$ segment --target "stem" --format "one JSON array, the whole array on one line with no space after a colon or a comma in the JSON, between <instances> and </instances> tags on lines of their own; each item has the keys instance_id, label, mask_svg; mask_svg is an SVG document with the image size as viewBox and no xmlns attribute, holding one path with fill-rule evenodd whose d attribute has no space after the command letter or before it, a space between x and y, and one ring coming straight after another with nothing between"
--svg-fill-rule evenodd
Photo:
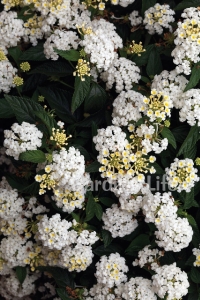
<instances>
[{"instance_id":1,"label":"stem","mask_svg":"<svg viewBox=\"0 0 200 300\"><path fill-rule=\"evenodd\" d=\"M72 87L72 86L67 84L61 80L57 80L64 85L69 87L70 88L74 89L74 87Z\"/></svg>"}]
</instances>

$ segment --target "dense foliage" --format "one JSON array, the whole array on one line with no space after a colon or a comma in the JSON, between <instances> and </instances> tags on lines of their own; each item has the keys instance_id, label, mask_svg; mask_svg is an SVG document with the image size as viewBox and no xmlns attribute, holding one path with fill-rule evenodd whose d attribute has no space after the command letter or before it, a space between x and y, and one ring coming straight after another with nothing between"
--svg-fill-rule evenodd
<instances>
[{"instance_id":1,"label":"dense foliage","mask_svg":"<svg viewBox=\"0 0 200 300\"><path fill-rule=\"evenodd\" d=\"M200 300L200 211L199 204L200 182L199 132L200 118L200 0L171 1L167 0L96 0L0 0L0 11L0 220L0 299L105 300L143 300L160 299L167 300Z\"/></svg>"}]
</instances>

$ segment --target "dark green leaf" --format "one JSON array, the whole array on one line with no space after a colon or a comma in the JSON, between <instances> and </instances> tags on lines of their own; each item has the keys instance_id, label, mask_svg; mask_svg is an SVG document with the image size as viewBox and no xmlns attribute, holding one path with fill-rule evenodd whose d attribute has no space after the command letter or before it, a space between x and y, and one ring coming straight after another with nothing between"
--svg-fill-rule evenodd
<instances>
[{"instance_id":1,"label":"dark green leaf","mask_svg":"<svg viewBox=\"0 0 200 300\"><path fill-rule=\"evenodd\" d=\"M187 125L182 125L180 126L173 129L172 128L172 132L177 142L182 143L185 139L189 130L190 127Z\"/></svg>"},{"instance_id":2,"label":"dark green leaf","mask_svg":"<svg viewBox=\"0 0 200 300\"><path fill-rule=\"evenodd\" d=\"M80 152L84 157L86 161L89 160L90 160L90 156L87 150L83 147L77 144L73 144L73 147L79 150Z\"/></svg>"},{"instance_id":3,"label":"dark green leaf","mask_svg":"<svg viewBox=\"0 0 200 300\"><path fill-rule=\"evenodd\" d=\"M155 47L154 44L150 44L152 45L148 45L145 49L146 51L141 53L141 56L136 55L132 56L131 55L131 60L136 63L137 67L138 65L139 67L147 64L149 57L150 54L153 48ZM146 82L149 82L149 80L147 77Z\"/></svg>"},{"instance_id":4,"label":"dark green leaf","mask_svg":"<svg viewBox=\"0 0 200 300\"><path fill-rule=\"evenodd\" d=\"M31 123L35 123L35 115L33 111L43 111L43 107L31 99L18 97L15 96L5 95L5 97L13 111L19 123L26 122Z\"/></svg>"},{"instance_id":5,"label":"dark green leaf","mask_svg":"<svg viewBox=\"0 0 200 300\"><path fill-rule=\"evenodd\" d=\"M86 166L86 167L85 171L89 173L98 172L100 167L101 167L101 164L97 161L95 161L90 164L91 165Z\"/></svg>"},{"instance_id":6,"label":"dark green leaf","mask_svg":"<svg viewBox=\"0 0 200 300\"><path fill-rule=\"evenodd\" d=\"M198 269L194 267L192 267L190 274L190 276L191 280L195 283L200 283L200 271L198 271Z\"/></svg>"},{"instance_id":7,"label":"dark green leaf","mask_svg":"<svg viewBox=\"0 0 200 300\"><path fill-rule=\"evenodd\" d=\"M22 92L24 92L28 91L32 89L36 89L37 87L41 85L47 80L47 76L43 74L33 74L28 77L23 85L22 90Z\"/></svg>"},{"instance_id":8,"label":"dark green leaf","mask_svg":"<svg viewBox=\"0 0 200 300\"><path fill-rule=\"evenodd\" d=\"M72 75L73 71L72 67L70 65L67 61L48 61L40 65L28 73L31 74L44 74L52 77L53 76L60 77L64 77L68 75Z\"/></svg>"},{"instance_id":9,"label":"dark green leaf","mask_svg":"<svg viewBox=\"0 0 200 300\"><path fill-rule=\"evenodd\" d=\"M194 247L199 248L200 240L200 234L198 228L193 228L193 232L192 243Z\"/></svg>"},{"instance_id":10,"label":"dark green leaf","mask_svg":"<svg viewBox=\"0 0 200 300\"><path fill-rule=\"evenodd\" d=\"M71 300L75 298L70 297L67 292L66 289L62 288L57 288L56 290L59 297L63 300Z\"/></svg>"},{"instance_id":11,"label":"dark green leaf","mask_svg":"<svg viewBox=\"0 0 200 300\"><path fill-rule=\"evenodd\" d=\"M90 90L85 99L84 104L84 110L85 112L94 113L105 107L107 96L107 95L104 89L95 82L92 82Z\"/></svg>"},{"instance_id":12,"label":"dark green leaf","mask_svg":"<svg viewBox=\"0 0 200 300\"><path fill-rule=\"evenodd\" d=\"M48 86L48 87L43 88L39 88L40 93L44 96L47 101L52 109L55 109L55 112L57 116L67 123L72 124L76 121L70 110L70 105L72 97L72 93L68 92L68 91L56 88L52 88Z\"/></svg>"},{"instance_id":13,"label":"dark green leaf","mask_svg":"<svg viewBox=\"0 0 200 300\"><path fill-rule=\"evenodd\" d=\"M192 127L191 128L186 138L181 146L177 155L178 156L179 156L184 153L190 151L191 147L192 149L198 140L199 138L199 127L196 125Z\"/></svg>"},{"instance_id":14,"label":"dark green leaf","mask_svg":"<svg viewBox=\"0 0 200 300\"><path fill-rule=\"evenodd\" d=\"M89 91L90 87L90 78L89 76L85 76L85 81L82 81L80 77L76 76L75 81L75 90L72 99L71 110L73 114L77 108L82 104L85 98Z\"/></svg>"},{"instance_id":15,"label":"dark green leaf","mask_svg":"<svg viewBox=\"0 0 200 300\"><path fill-rule=\"evenodd\" d=\"M189 158L194 160L196 156L197 151L197 147L195 144L194 147L193 147L188 151L183 153L184 158Z\"/></svg>"},{"instance_id":16,"label":"dark green leaf","mask_svg":"<svg viewBox=\"0 0 200 300\"><path fill-rule=\"evenodd\" d=\"M151 52L150 53L148 60L147 67L146 66L146 71L149 77L151 78L157 74L160 74L163 68L162 67L162 63L160 58L160 54L158 52L157 48L153 48ZM146 0L143 1L147 2Z\"/></svg>"},{"instance_id":17,"label":"dark green leaf","mask_svg":"<svg viewBox=\"0 0 200 300\"><path fill-rule=\"evenodd\" d=\"M19 60L22 53L20 48L17 46L16 47L12 47L8 49L8 52L9 54L14 60L18 66L18 68L20 63Z\"/></svg>"},{"instance_id":18,"label":"dark green leaf","mask_svg":"<svg viewBox=\"0 0 200 300\"><path fill-rule=\"evenodd\" d=\"M156 4L156 0L147 0L149 1L145 0L142 0L142 16L144 16L144 12L148 9Z\"/></svg>"},{"instance_id":19,"label":"dark green leaf","mask_svg":"<svg viewBox=\"0 0 200 300\"><path fill-rule=\"evenodd\" d=\"M97 203L95 203L95 214L99 221L100 219L101 221L103 212L101 205Z\"/></svg>"},{"instance_id":20,"label":"dark green leaf","mask_svg":"<svg viewBox=\"0 0 200 300\"><path fill-rule=\"evenodd\" d=\"M196 183L194 187L194 196L196 196L200 191L200 181Z\"/></svg>"},{"instance_id":21,"label":"dark green leaf","mask_svg":"<svg viewBox=\"0 0 200 300\"><path fill-rule=\"evenodd\" d=\"M91 193L89 193L88 201L86 207L86 217L84 221L86 222L90 220L94 217L95 213L96 206L96 202L95 202L93 197Z\"/></svg>"},{"instance_id":22,"label":"dark green leaf","mask_svg":"<svg viewBox=\"0 0 200 300\"><path fill-rule=\"evenodd\" d=\"M47 60L44 54L44 52L43 43L38 43L38 45L31 47L29 49L22 53L21 57L20 55L20 60L23 61L43 61Z\"/></svg>"},{"instance_id":23,"label":"dark green leaf","mask_svg":"<svg viewBox=\"0 0 200 300\"><path fill-rule=\"evenodd\" d=\"M107 230L102 229L102 236L104 244L105 249L107 246L109 246L113 239L111 233Z\"/></svg>"},{"instance_id":24,"label":"dark green leaf","mask_svg":"<svg viewBox=\"0 0 200 300\"><path fill-rule=\"evenodd\" d=\"M165 172L160 165L159 165L155 162L152 164L150 165L153 166L155 168L156 172L156 174L160 175L161 174L165 174Z\"/></svg>"},{"instance_id":25,"label":"dark green leaf","mask_svg":"<svg viewBox=\"0 0 200 300\"><path fill-rule=\"evenodd\" d=\"M56 122L54 118L48 115L46 111L42 110L44 111L35 111L34 114L44 123L48 130L50 135L52 134L52 128L56 128L58 127Z\"/></svg>"},{"instance_id":26,"label":"dark green leaf","mask_svg":"<svg viewBox=\"0 0 200 300\"><path fill-rule=\"evenodd\" d=\"M195 7L196 7L200 6L200 0L183 0L182 2L177 5L174 9L175 10L182 10L186 8Z\"/></svg>"},{"instance_id":27,"label":"dark green leaf","mask_svg":"<svg viewBox=\"0 0 200 300\"><path fill-rule=\"evenodd\" d=\"M125 249L126 254L131 255L134 251L138 251L144 248L145 246L150 244L149 236L145 234L141 234L133 240L126 250Z\"/></svg>"},{"instance_id":28,"label":"dark green leaf","mask_svg":"<svg viewBox=\"0 0 200 300\"><path fill-rule=\"evenodd\" d=\"M15 270L16 272L16 276L20 283L21 284L23 284L24 280L25 280L27 273L26 267L17 266Z\"/></svg>"},{"instance_id":29,"label":"dark green leaf","mask_svg":"<svg viewBox=\"0 0 200 300\"><path fill-rule=\"evenodd\" d=\"M34 195L38 195L39 191L39 183L37 182L33 182L33 183L24 188L19 190L21 192L26 193L32 196Z\"/></svg>"},{"instance_id":30,"label":"dark green leaf","mask_svg":"<svg viewBox=\"0 0 200 300\"><path fill-rule=\"evenodd\" d=\"M200 63L196 63L192 69L192 70L191 74L190 79L186 87L185 88L184 92L185 92L190 89L194 88L198 83L200 79Z\"/></svg>"},{"instance_id":31,"label":"dark green leaf","mask_svg":"<svg viewBox=\"0 0 200 300\"><path fill-rule=\"evenodd\" d=\"M105 206L109 207L113 206L111 205L113 204L116 202L112 199L107 197L101 197L100 196L99 201L105 205Z\"/></svg>"},{"instance_id":32,"label":"dark green leaf","mask_svg":"<svg viewBox=\"0 0 200 300\"><path fill-rule=\"evenodd\" d=\"M164 127L161 132L161 134L163 137L168 139L168 141L173 147L173 148L177 149L175 148L177 147L175 138L172 132L166 127Z\"/></svg>"},{"instance_id":33,"label":"dark green leaf","mask_svg":"<svg viewBox=\"0 0 200 300\"><path fill-rule=\"evenodd\" d=\"M187 260L185 264L188 266L195 266L193 265L196 259L196 256L195 255L191 255L188 260Z\"/></svg>"},{"instance_id":34,"label":"dark green leaf","mask_svg":"<svg viewBox=\"0 0 200 300\"><path fill-rule=\"evenodd\" d=\"M19 157L20 160L25 161L36 163L41 163L46 161L46 158L45 153L40 150L28 150L28 151L21 153Z\"/></svg>"},{"instance_id":35,"label":"dark green leaf","mask_svg":"<svg viewBox=\"0 0 200 300\"><path fill-rule=\"evenodd\" d=\"M45 271L49 273L51 273L55 280L57 285L62 288L62 287L64 288L69 287L73 289L75 285L74 282L72 275L67 269L63 269L58 267L41 266L36 268L40 270L41 271Z\"/></svg>"},{"instance_id":36,"label":"dark green leaf","mask_svg":"<svg viewBox=\"0 0 200 300\"><path fill-rule=\"evenodd\" d=\"M111 243L110 245L106 247L103 245L100 246L93 250L93 253L99 256L108 255L112 253L116 253L117 252L121 254L122 252L123 254L123 247L120 245L115 243Z\"/></svg>"},{"instance_id":37,"label":"dark green leaf","mask_svg":"<svg viewBox=\"0 0 200 300\"><path fill-rule=\"evenodd\" d=\"M189 224L193 227L198 227L196 222L194 218L190 215L185 216L187 217Z\"/></svg>"},{"instance_id":38,"label":"dark green leaf","mask_svg":"<svg viewBox=\"0 0 200 300\"><path fill-rule=\"evenodd\" d=\"M25 188L29 185L27 180L24 180L24 178L20 178L13 174L7 174L6 177L6 179L11 187L14 189L17 189L19 191L23 190Z\"/></svg>"},{"instance_id":39,"label":"dark green leaf","mask_svg":"<svg viewBox=\"0 0 200 300\"><path fill-rule=\"evenodd\" d=\"M73 49L69 50L64 50L54 49L55 52L59 54L59 55L67 60L72 61L78 61L78 60L80 57L80 53L77 51Z\"/></svg>"},{"instance_id":40,"label":"dark green leaf","mask_svg":"<svg viewBox=\"0 0 200 300\"><path fill-rule=\"evenodd\" d=\"M190 209L188 208L192 207L192 205L194 201L194 187L193 189L192 187L191 192L187 193L184 191L182 191L180 195L182 200L183 200L184 204L183 208L186 209Z\"/></svg>"},{"instance_id":41,"label":"dark green leaf","mask_svg":"<svg viewBox=\"0 0 200 300\"><path fill-rule=\"evenodd\" d=\"M11 118L15 116L11 108L11 107L6 99L0 99L0 119L3 118Z\"/></svg>"}]
</instances>

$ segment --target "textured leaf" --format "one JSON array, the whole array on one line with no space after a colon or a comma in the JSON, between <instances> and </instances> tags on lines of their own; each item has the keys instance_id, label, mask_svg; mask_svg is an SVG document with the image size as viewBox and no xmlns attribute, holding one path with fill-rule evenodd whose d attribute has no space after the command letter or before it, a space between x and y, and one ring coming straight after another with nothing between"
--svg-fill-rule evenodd
<instances>
[{"instance_id":1,"label":"textured leaf","mask_svg":"<svg viewBox=\"0 0 200 300\"><path fill-rule=\"evenodd\" d=\"M200 6L200 0L183 0L182 2L177 5L174 9L175 10L182 10L186 8L195 7L196 7Z\"/></svg>"},{"instance_id":2,"label":"textured leaf","mask_svg":"<svg viewBox=\"0 0 200 300\"><path fill-rule=\"evenodd\" d=\"M185 92L190 89L194 88L198 83L200 79L200 63L196 63L192 69L192 70L191 74L190 79L186 87L185 88L184 92ZM199 4L200 6L200 2L199 0Z\"/></svg>"},{"instance_id":3,"label":"textured leaf","mask_svg":"<svg viewBox=\"0 0 200 300\"><path fill-rule=\"evenodd\" d=\"M188 132L190 128L189 125L182 125L180 126L173 129L172 128L172 132L177 142L182 143L185 139L187 136Z\"/></svg>"},{"instance_id":4,"label":"textured leaf","mask_svg":"<svg viewBox=\"0 0 200 300\"><path fill-rule=\"evenodd\" d=\"M16 276L20 283L21 284L23 284L24 280L25 280L27 273L26 267L17 266L15 270L16 272Z\"/></svg>"},{"instance_id":5,"label":"textured leaf","mask_svg":"<svg viewBox=\"0 0 200 300\"><path fill-rule=\"evenodd\" d=\"M0 119L3 118L11 118L15 116L11 108L11 107L6 99L0 99Z\"/></svg>"},{"instance_id":6,"label":"textured leaf","mask_svg":"<svg viewBox=\"0 0 200 300\"><path fill-rule=\"evenodd\" d=\"M9 54L14 60L18 66L19 67L20 62L19 60L22 53L20 48L17 46L16 47L12 47L8 49L8 52Z\"/></svg>"},{"instance_id":7,"label":"textured leaf","mask_svg":"<svg viewBox=\"0 0 200 300\"><path fill-rule=\"evenodd\" d=\"M195 283L200 283L200 272L197 268L193 267L192 268L190 274L190 276L191 280Z\"/></svg>"},{"instance_id":8,"label":"textured leaf","mask_svg":"<svg viewBox=\"0 0 200 300\"><path fill-rule=\"evenodd\" d=\"M192 127L191 128L186 138L181 146L177 155L178 156L179 156L184 153L189 151L192 147L193 148L197 141L198 141L199 137L199 129L197 125L196 125Z\"/></svg>"},{"instance_id":9,"label":"textured leaf","mask_svg":"<svg viewBox=\"0 0 200 300\"><path fill-rule=\"evenodd\" d=\"M46 75L42 74L33 74L31 75L26 79L24 85L23 83L22 92L24 92L28 91L32 89L36 89L37 87L41 85L45 82L46 82L46 81L48 77Z\"/></svg>"},{"instance_id":10,"label":"textured leaf","mask_svg":"<svg viewBox=\"0 0 200 300\"><path fill-rule=\"evenodd\" d=\"M95 203L95 214L99 221L100 219L101 221L103 212L101 205L97 203Z\"/></svg>"},{"instance_id":11,"label":"textured leaf","mask_svg":"<svg viewBox=\"0 0 200 300\"><path fill-rule=\"evenodd\" d=\"M162 63L160 58L160 54L158 52L157 48L154 48L150 53L146 69L146 71L149 77L151 78L157 74L160 74L163 68L162 67ZM148 2L146 0L144 1Z\"/></svg>"},{"instance_id":12,"label":"textured leaf","mask_svg":"<svg viewBox=\"0 0 200 300\"><path fill-rule=\"evenodd\" d=\"M29 72L29 74L44 74L50 76L64 77L68 75L72 75L73 71L73 69L67 61L49 61L42 64L41 64L34 69Z\"/></svg>"},{"instance_id":13,"label":"textured leaf","mask_svg":"<svg viewBox=\"0 0 200 300\"><path fill-rule=\"evenodd\" d=\"M108 255L112 254L110 253L115 253L117 252L121 254L123 251L123 247L121 245L114 243L112 243L106 247L103 245L100 246L93 250L93 253L99 256Z\"/></svg>"},{"instance_id":14,"label":"textured leaf","mask_svg":"<svg viewBox=\"0 0 200 300\"><path fill-rule=\"evenodd\" d=\"M168 139L168 141L173 147L173 148L177 149L175 148L177 147L175 138L172 132L166 127L165 126L161 132L161 134L163 137Z\"/></svg>"},{"instance_id":15,"label":"textured leaf","mask_svg":"<svg viewBox=\"0 0 200 300\"><path fill-rule=\"evenodd\" d=\"M116 202L112 199L107 197L101 197L100 196L99 201L105 205L105 206L109 207L113 206L111 205L113 204Z\"/></svg>"},{"instance_id":16,"label":"textured leaf","mask_svg":"<svg viewBox=\"0 0 200 300\"><path fill-rule=\"evenodd\" d=\"M90 90L84 102L84 110L85 112L94 113L103 108L104 108L106 102L107 96L107 95L104 89L95 82L93 82L91 86Z\"/></svg>"},{"instance_id":17,"label":"textured leaf","mask_svg":"<svg viewBox=\"0 0 200 300\"><path fill-rule=\"evenodd\" d=\"M20 60L23 61L43 61L47 60L44 54L44 52L43 43L38 43L38 45L31 47L29 49L22 53L21 57L20 55Z\"/></svg>"},{"instance_id":18,"label":"textured leaf","mask_svg":"<svg viewBox=\"0 0 200 300\"><path fill-rule=\"evenodd\" d=\"M75 298L71 298L68 294L66 290L67 289L61 288L57 288L56 290L59 297L63 300L71 300Z\"/></svg>"},{"instance_id":19,"label":"textured leaf","mask_svg":"<svg viewBox=\"0 0 200 300\"><path fill-rule=\"evenodd\" d=\"M96 204L93 197L91 193L90 192L88 199L88 201L86 207L86 217L84 221L86 222L92 219L93 218L95 214Z\"/></svg>"},{"instance_id":20,"label":"textured leaf","mask_svg":"<svg viewBox=\"0 0 200 300\"><path fill-rule=\"evenodd\" d=\"M46 161L46 158L45 153L40 150L28 150L28 151L21 153L19 157L20 160L25 161L36 163L41 163Z\"/></svg>"},{"instance_id":21,"label":"textured leaf","mask_svg":"<svg viewBox=\"0 0 200 300\"><path fill-rule=\"evenodd\" d=\"M109 246L113 239L111 233L107 230L102 229L102 236L104 244L105 249L107 246Z\"/></svg>"},{"instance_id":22,"label":"textured leaf","mask_svg":"<svg viewBox=\"0 0 200 300\"><path fill-rule=\"evenodd\" d=\"M90 164L91 165L86 166L86 167L85 171L89 173L98 172L100 167L101 167L101 164L97 161L95 161Z\"/></svg>"},{"instance_id":23,"label":"textured leaf","mask_svg":"<svg viewBox=\"0 0 200 300\"><path fill-rule=\"evenodd\" d=\"M143 16L145 11L156 4L156 0L147 0L149 1L145 0L142 0L142 16Z\"/></svg>"},{"instance_id":24,"label":"textured leaf","mask_svg":"<svg viewBox=\"0 0 200 300\"><path fill-rule=\"evenodd\" d=\"M51 273L55 280L57 285L62 288L62 287L64 288L69 287L73 289L75 285L74 282L72 275L67 269L63 269L58 267L42 266L41 267L37 267L37 269L41 271L45 271L49 273Z\"/></svg>"},{"instance_id":25,"label":"textured leaf","mask_svg":"<svg viewBox=\"0 0 200 300\"><path fill-rule=\"evenodd\" d=\"M56 122L53 117L49 116L46 111L42 110L44 111L35 112L37 111L34 112L37 117L44 123L48 130L50 135L52 134L52 128L56 128L58 127Z\"/></svg>"},{"instance_id":26,"label":"textured leaf","mask_svg":"<svg viewBox=\"0 0 200 300\"><path fill-rule=\"evenodd\" d=\"M75 83L75 90L72 99L71 109L72 113L82 104L86 96L89 91L90 87L90 78L89 76L85 76L85 81L82 81L80 77L76 76Z\"/></svg>"},{"instance_id":27,"label":"textured leaf","mask_svg":"<svg viewBox=\"0 0 200 300\"><path fill-rule=\"evenodd\" d=\"M78 61L78 60L80 57L80 53L77 51L73 49L69 50L64 50L54 49L55 52L59 54L59 55L67 60L72 61Z\"/></svg>"},{"instance_id":28,"label":"textured leaf","mask_svg":"<svg viewBox=\"0 0 200 300\"><path fill-rule=\"evenodd\" d=\"M145 234L141 234L133 240L126 250L125 249L126 254L131 255L132 255L133 252L138 251L142 249L147 245L150 244L149 236Z\"/></svg>"}]
</instances>

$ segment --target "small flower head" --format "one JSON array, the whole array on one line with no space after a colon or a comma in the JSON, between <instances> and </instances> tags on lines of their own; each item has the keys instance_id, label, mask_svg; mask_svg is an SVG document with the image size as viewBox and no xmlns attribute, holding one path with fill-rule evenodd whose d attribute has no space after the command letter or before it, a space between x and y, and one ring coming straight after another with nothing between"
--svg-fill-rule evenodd
<instances>
[{"instance_id":1,"label":"small flower head","mask_svg":"<svg viewBox=\"0 0 200 300\"><path fill-rule=\"evenodd\" d=\"M20 64L20 67L23 72L25 72L29 71L31 67L29 63L28 62L24 62Z\"/></svg>"},{"instance_id":2,"label":"small flower head","mask_svg":"<svg viewBox=\"0 0 200 300\"><path fill-rule=\"evenodd\" d=\"M17 85L15 86L19 86L23 85L23 81L24 83L23 78L19 77L20 76L15 76L13 79L13 84Z\"/></svg>"},{"instance_id":3,"label":"small flower head","mask_svg":"<svg viewBox=\"0 0 200 300\"><path fill-rule=\"evenodd\" d=\"M76 71L73 74L75 77L76 75L81 78L81 81L85 81L85 76L90 76L90 69L89 62L86 62L86 60L80 59L79 58L78 63L76 67Z\"/></svg>"}]
</instances>

